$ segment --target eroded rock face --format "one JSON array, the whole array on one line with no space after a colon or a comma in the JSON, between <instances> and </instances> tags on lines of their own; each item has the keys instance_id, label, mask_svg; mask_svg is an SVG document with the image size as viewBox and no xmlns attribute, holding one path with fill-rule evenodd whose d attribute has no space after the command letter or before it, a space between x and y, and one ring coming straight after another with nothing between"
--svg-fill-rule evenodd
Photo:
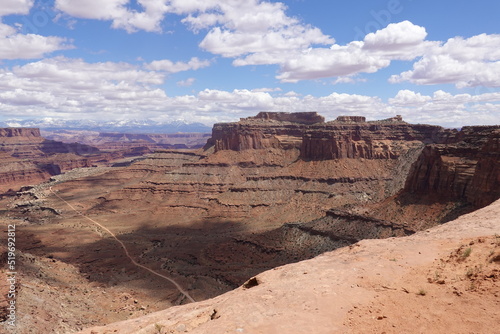
<instances>
[{"instance_id":1,"label":"eroded rock face","mask_svg":"<svg viewBox=\"0 0 500 334\"><path fill-rule=\"evenodd\" d=\"M500 197L500 126L485 127L465 127L453 137L448 138L447 143L427 145L413 166L406 181L405 190L411 193L420 194L434 193L446 200L452 199L461 200L471 204L476 208L482 207L491 203Z\"/></svg>"},{"instance_id":2,"label":"eroded rock face","mask_svg":"<svg viewBox=\"0 0 500 334\"><path fill-rule=\"evenodd\" d=\"M362 116L338 116L336 120L336 122L347 123L362 123L366 122L366 117Z\"/></svg>"},{"instance_id":3,"label":"eroded rock face","mask_svg":"<svg viewBox=\"0 0 500 334\"><path fill-rule=\"evenodd\" d=\"M39 129L33 128L0 128L0 153L3 158L0 161L0 191L4 191L10 188L15 188L35 182L40 182L50 177L75 168L92 166L99 153L98 149L87 145L76 143L69 144L46 139L41 136Z\"/></svg>"},{"instance_id":4,"label":"eroded rock face","mask_svg":"<svg viewBox=\"0 0 500 334\"><path fill-rule=\"evenodd\" d=\"M21 137L25 138L40 137L40 130L36 128L0 128L0 137Z\"/></svg>"},{"instance_id":5,"label":"eroded rock face","mask_svg":"<svg viewBox=\"0 0 500 334\"><path fill-rule=\"evenodd\" d=\"M351 158L378 159L396 159L410 148L422 143L441 143L454 134L454 130L446 130L438 126L424 125L413 125L402 122L401 118L395 117L393 121L365 122L365 118L360 116L340 116L335 122L310 124L300 121L295 121L288 114L274 113L271 118L266 116L270 113L260 113L257 117L244 119L236 123L223 123L215 125L208 145L213 145L216 151L228 150L239 151L254 149L279 148L285 149L294 148L300 149L300 158L307 160L325 160Z\"/></svg>"},{"instance_id":6,"label":"eroded rock face","mask_svg":"<svg viewBox=\"0 0 500 334\"><path fill-rule=\"evenodd\" d=\"M288 122L305 124L325 123L325 118L316 112L297 112L293 113L283 112L261 112L253 117L249 117L242 120L271 120L283 122Z\"/></svg>"}]
</instances>

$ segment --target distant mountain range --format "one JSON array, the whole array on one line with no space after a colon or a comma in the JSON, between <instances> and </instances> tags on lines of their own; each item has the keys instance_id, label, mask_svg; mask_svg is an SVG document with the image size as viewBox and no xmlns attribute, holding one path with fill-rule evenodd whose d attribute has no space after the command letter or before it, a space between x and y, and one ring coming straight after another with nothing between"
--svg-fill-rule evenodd
<instances>
[{"instance_id":1,"label":"distant mountain range","mask_svg":"<svg viewBox=\"0 0 500 334\"><path fill-rule=\"evenodd\" d=\"M136 133L210 133L212 128L201 123L187 123L182 121L164 122L159 122L151 120L122 120L101 122L92 120L65 120L50 118L43 118L41 119L13 120L8 120L0 122L0 127L31 127L38 128L49 131L64 130L81 130L105 132Z\"/></svg>"}]
</instances>

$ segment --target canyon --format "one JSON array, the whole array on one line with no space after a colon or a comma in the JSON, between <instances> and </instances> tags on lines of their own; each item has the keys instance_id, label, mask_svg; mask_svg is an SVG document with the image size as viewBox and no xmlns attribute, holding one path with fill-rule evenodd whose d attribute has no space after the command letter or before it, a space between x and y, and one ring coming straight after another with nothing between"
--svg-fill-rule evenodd
<instances>
[{"instance_id":1,"label":"canyon","mask_svg":"<svg viewBox=\"0 0 500 334\"><path fill-rule=\"evenodd\" d=\"M35 176L42 162L24 160L23 152L45 152L38 147L50 147L50 151L88 161L76 169L1 199L5 208L0 217L4 224L16 224L22 266L20 300L31 306L20 315L20 324L34 323L41 332L65 333L133 318L116 327L89 329L88 334L112 331L154 333L154 324L162 326L157 332L172 333L186 331L216 333L237 329L238 310L253 313L237 301L247 301L243 294L252 295L247 303L256 306L261 319L257 327L247 323L246 332L273 332L269 311L279 315L286 303L292 303L294 309L309 306L306 293L299 293L301 284L322 290L321 280L330 280L336 275L348 281L349 266L365 253L364 261L381 261L376 255L382 249L393 248L395 258L406 258L413 246L428 255L425 265L432 267L429 258L445 257L446 228L455 231L448 247L486 235L484 245L491 244L496 253L494 234L500 227L496 218L478 227L475 233L466 233L463 226L476 224L462 220L457 231L453 230L454 219L482 208L481 218L497 210L500 196L500 126L483 126L448 129L437 126L405 123L400 116L378 121L367 121L363 116L341 116L329 122L315 112L293 113L262 112L238 122L216 124L204 147L175 149L155 146L150 147L154 152L123 164L104 164L94 167L102 148L81 144L66 144L43 140L37 130L20 130L22 140L6 132L2 151L14 171L16 164L33 162L33 180L43 180ZM190 302L173 285L132 265L110 234L89 222L85 216L105 226L125 244L131 256L141 264L175 279L199 303L181 306ZM412 257L401 270L396 263L383 276L398 270L403 275L422 263ZM316 296L305 316L332 301ZM498 279L498 262L492 261L488 267L494 280ZM257 301L267 296L264 305L276 300L273 307L263 309ZM344 296L348 287L341 283L334 292ZM290 294L301 296L296 303L282 296ZM357 297L348 306L374 299ZM363 267L369 280L377 274ZM20 325L21 333L29 333L28 325ZM361 319L350 323L369 327ZM104 310L94 316L88 309ZM418 231L431 231L433 239ZM289 272L291 276L278 276L277 272ZM360 254L349 254L354 246ZM374 297L371 285L367 295ZM313 277L306 283L301 277ZM433 244L428 253L424 247ZM60 308L57 298L66 306Z\"/></svg>"},{"instance_id":2,"label":"canyon","mask_svg":"<svg viewBox=\"0 0 500 334\"><path fill-rule=\"evenodd\" d=\"M153 152L158 149L172 148L174 149L203 147L209 134L195 133L158 134L103 133L92 131L65 130L51 131L42 130L35 128L0 128L0 192L19 190L23 186L37 183L47 180L52 176L57 175L76 168L111 165L121 161L126 164L130 157L139 157Z\"/></svg>"},{"instance_id":3,"label":"canyon","mask_svg":"<svg viewBox=\"0 0 500 334\"><path fill-rule=\"evenodd\" d=\"M173 133L161 134L155 133L151 134L145 133L102 132L86 130L72 130L43 130L42 135L46 138L67 143L72 143L76 142L96 147L102 150L121 150L143 148L148 149L147 153L151 153L157 149L181 149L198 148L203 147L211 133Z\"/></svg>"},{"instance_id":4,"label":"canyon","mask_svg":"<svg viewBox=\"0 0 500 334\"><path fill-rule=\"evenodd\" d=\"M76 143L67 144L60 142L48 140L41 136L39 129L31 128L0 128L0 168L0 193L9 190L18 190L20 186L44 181L52 176L75 168L84 167L90 167L95 161L99 160L99 150L93 147L87 145Z\"/></svg>"}]
</instances>

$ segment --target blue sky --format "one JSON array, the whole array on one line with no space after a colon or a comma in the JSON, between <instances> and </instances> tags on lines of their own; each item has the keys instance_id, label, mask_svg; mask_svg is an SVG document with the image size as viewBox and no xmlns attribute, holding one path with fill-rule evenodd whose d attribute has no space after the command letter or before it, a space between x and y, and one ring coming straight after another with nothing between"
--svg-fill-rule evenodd
<instances>
[{"instance_id":1,"label":"blue sky","mask_svg":"<svg viewBox=\"0 0 500 334\"><path fill-rule=\"evenodd\" d=\"M209 0L3 0L0 14L0 119L36 118L113 120L120 119L152 119L160 121L182 120L210 125L215 122L237 120L263 110L278 111L318 111L329 119L342 115L365 115L369 119L380 119L400 114L409 122L455 126L500 123L500 2L491 0L483 1L378 0L364 1L289 0L284 1L236 0L221 1Z\"/></svg>"}]
</instances>

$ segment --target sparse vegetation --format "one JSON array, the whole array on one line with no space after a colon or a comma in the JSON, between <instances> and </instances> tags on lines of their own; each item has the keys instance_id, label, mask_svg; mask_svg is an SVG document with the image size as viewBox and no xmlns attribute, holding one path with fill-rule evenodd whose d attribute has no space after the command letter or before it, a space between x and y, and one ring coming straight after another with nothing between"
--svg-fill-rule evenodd
<instances>
[{"instance_id":1,"label":"sparse vegetation","mask_svg":"<svg viewBox=\"0 0 500 334\"><path fill-rule=\"evenodd\" d=\"M470 256L471 252L472 252L472 248L470 247L467 248L463 251L461 255L463 259L464 259Z\"/></svg>"},{"instance_id":2,"label":"sparse vegetation","mask_svg":"<svg viewBox=\"0 0 500 334\"><path fill-rule=\"evenodd\" d=\"M164 326L160 324L156 323L155 322L155 326L156 332L154 333L161 334Z\"/></svg>"},{"instance_id":3,"label":"sparse vegetation","mask_svg":"<svg viewBox=\"0 0 500 334\"><path fill-rule=\"evenodd\" d=\"M417 294L417 295L424 296L427 294L426 290L422 289L420 289Z\"/></svg>"}]
</instances>

